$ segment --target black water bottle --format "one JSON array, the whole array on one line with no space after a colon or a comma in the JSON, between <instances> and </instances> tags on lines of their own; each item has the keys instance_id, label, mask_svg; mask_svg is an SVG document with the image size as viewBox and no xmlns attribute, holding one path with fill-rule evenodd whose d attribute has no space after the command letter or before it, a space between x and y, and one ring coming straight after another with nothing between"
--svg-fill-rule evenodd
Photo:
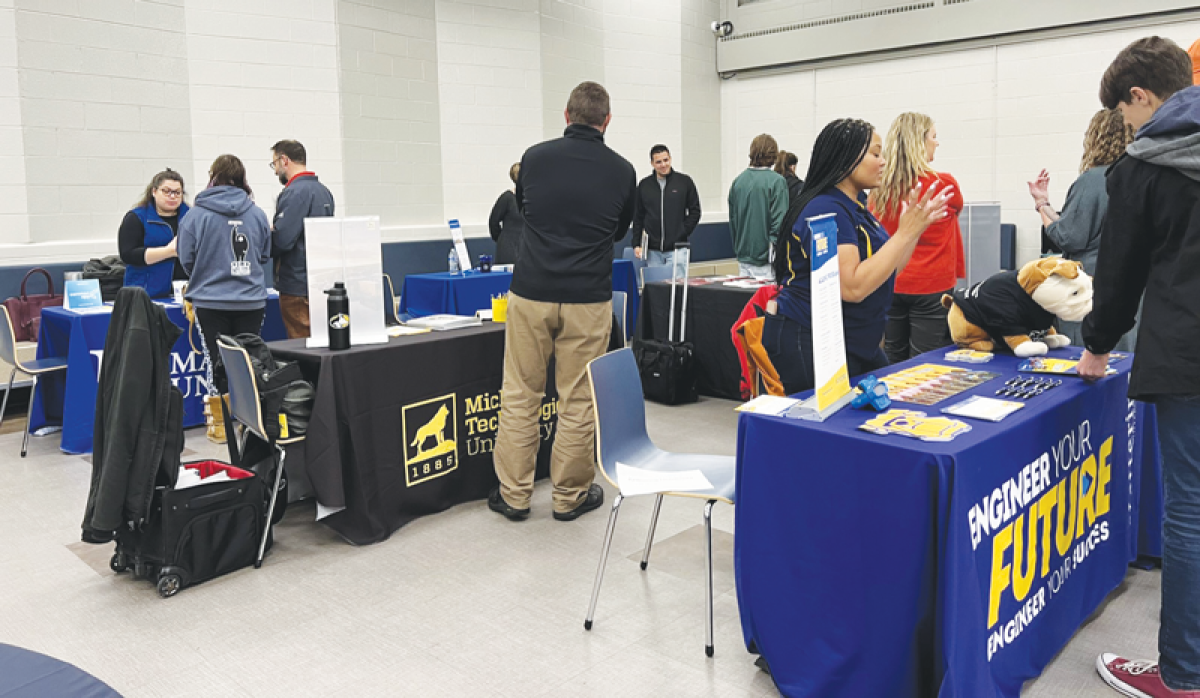
<instances>
[{"instance_id":1,"label":"black water bottle","mask_svg":"<svg viewBox=\"0 0 1200 698\"><path fill-rule=\"evenodd\" d=\"M342 282L335 282L334 287L325 291L328 295L327 307L329 346L330 350L344 350L350 348L350 326L349 303L347 292Z\"/></svg>"}]
</instances>

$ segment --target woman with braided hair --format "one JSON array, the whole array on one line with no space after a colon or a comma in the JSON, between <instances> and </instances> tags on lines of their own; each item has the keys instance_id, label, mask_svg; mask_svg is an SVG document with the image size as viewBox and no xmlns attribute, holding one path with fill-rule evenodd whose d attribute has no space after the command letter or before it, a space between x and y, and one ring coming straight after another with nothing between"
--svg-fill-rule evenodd
<instances>
[{"instance_id":1,"label":"woman with braided hair","mask_svg":"<svg viewBox=\"0 0 1200 698\"><path fill-rule=\"evenodd\" d=\"M775 249L774 272L781 289L776 308L765 317L763 344L789 395L814 387L809 251L812 241L807 219L832 213L838 228L837 238L846 356L849 375L857 376L889 364L880 346L897 271L905 266L922 233L933 223L945 217L952 190L932 186L923 191L919 186L907 195L896 234L891 239L866 206L866 192L879 186L884 168L881 138L869 123L856 119L842 119L829 123L816 138L804 186L785 217Z\"/></svg>"}]
</instances>

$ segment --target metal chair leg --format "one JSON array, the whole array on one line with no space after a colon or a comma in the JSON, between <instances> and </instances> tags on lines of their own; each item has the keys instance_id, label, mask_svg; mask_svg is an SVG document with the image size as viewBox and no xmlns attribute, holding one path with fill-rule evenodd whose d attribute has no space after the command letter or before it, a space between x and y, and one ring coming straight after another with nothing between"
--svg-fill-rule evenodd
<instances>
[{"instance_id":1,"label":"metal chair leg","mask_svg":"<svg viewBox=\"0 0 1200 698\"><path fill-rule=\"evenodd\" d=\"M602 552L587 615L584 626L586 630L590 630L593 624L594 612L596 607L605 569L619 508L623 500L623 496L618 492L613 502L603 544Z\"/></svg>"},{"instance_id":2,"label":"metal chair leg","mask_svg":"<svg viewBox=\"0 0 1200 698\"><path fill-rule=\"evenodd\" d=\"M38 378L35 373L32 377L33 381L29 398L29 402L27 410L27 416L22 445L21 458L26 457L31 423L32 409L36 393Z\"/></svg>"},{"instance_id":3,"label":"metal chair leg","mask_svg":"<svg viewBox=\"0 0 1200 698\"><path fill-rule=\"evenodd\" d=\"M646 570L656 529L657 522L664 495L658 494L656 498L651 521L648 533L643 556L640 566L641 570Z\"/></svg>"},{"instance_id":4,"label":"metal chair leg","mask_svg":"<svg viewBox=\"0 0 1200 698\"><path fill-rule=\"evenodd\" d=\"M10 374L10 378L6 392L1 405L0 403L0 425L2 425L6 409L9 396L11 392L17 369L14 367Z\"/></svg>"},{"instance_id":5,"label":"metal chair leg","mask_svg":"<svg viewBox=\"0 0 1200 698\"><path fill-rule=\"evenodd\" d=\"M706 556L707 560L706 599L707 606L706 645L705 652L708 657L712 657L714 653L713 636L714 632L713 585L712 538L711 514L717 500L707 500L704 509L704 515L706 534Z\"/></svg>"},{"instance_id":6,"label":"metal chair leg","mask_svg":"<svg viewBox=\"0 0 1200 698\"><path fill-rule=\"evenodd\" d=\"M273 514L282 479L285 464L286 454L286 449L276 444L273 444L277 450L279 455L277 466L277 472L270 499L264 529L255 564L256 569L260 568L265 554L265 547L271 530Z\"/></svg>"}]
</instances>

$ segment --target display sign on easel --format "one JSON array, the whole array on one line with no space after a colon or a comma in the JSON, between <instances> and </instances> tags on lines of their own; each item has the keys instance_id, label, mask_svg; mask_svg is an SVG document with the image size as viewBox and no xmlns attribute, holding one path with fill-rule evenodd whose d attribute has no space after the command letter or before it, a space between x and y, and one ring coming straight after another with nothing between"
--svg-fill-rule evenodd
<instances>
[{"instance_id":1,"label":"display sign on easel","mask_svg":"<svg viewBox=\"0 0 1200 698\"><path fill-rule=\"evenodd\" d=\"M305 219L305 230L311 336L306 343L308 348L328 347L327 291L338 281L343 282L347 291L350 307L351 346L387 342L384 312L381 234L378 216L338 218L326 217Z\"/></svg>"},{"instance_id":2,"label":"display sign on easel","mask_svg":"<svg viewBox=\"0 0 1200 698\"><path fill-rule=\"evenodd\" d=\"M448 221L454 246L458 260L459 269L463 272L471 271L473 267L460 223L456 218Z\"/></svg>"},{"instance_id":3,"label":"display sign on easel","mask_svg":"<svg viewBox=\"0 0 1200 698\"><path fill-rule=\"evenodd\" d=\"M94 308L100 308L104 306L99 280L95 279L83 279L65 281L64 300L63 307L68 310L76 311Z\"/></svg>"},{"instance_id":4,"label":"display sign on easel","mask_svg":"<svg viewBox=\"0 0 1200 698\"><path fill-rule=\"evenodd\" d=\"M813 396L798 405L790 412L790 416L817 421L822 421L849 403L853 396L849 383L843 330L841 289L837 247L837 224L833 213L806 219L811 238L810 261L811 307L815 383L816 390Z\"/></svg>"}]
</instances>

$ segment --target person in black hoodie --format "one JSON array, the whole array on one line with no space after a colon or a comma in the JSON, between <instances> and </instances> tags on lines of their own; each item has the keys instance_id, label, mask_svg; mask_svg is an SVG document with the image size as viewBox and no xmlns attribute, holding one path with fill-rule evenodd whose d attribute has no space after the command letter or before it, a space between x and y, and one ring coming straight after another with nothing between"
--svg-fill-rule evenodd
<instances>
[{"instance_id":1,"label":"person in black hoodie","mask_svg":"<svg viewBox=\"0 0 1200 698\"><path fill-rule=\"evenodd\" d=\"M611 119L609 95L601 85L584 81L571 92L565 114L568 124L563 137L532 146L522 157L515 195L524 215L525 227L508 301L501 411L493 462L501 485L489 495L488 507L514 521L528 517L540 438L539 424L549 359L555 357L558 420L550 468L555 519L569 521L602 505L603 489L593 482L595 457L592 403L585 365L605 352L612 322L612 255L615 242L624 237L633 215L637 176L631 164L604 144L604 133Z\"/></svg>"},{"instance_id":2,"label":"person in black hoodie","mask_svg":"<svg viewBox=\"0 0 1200 698\"><path fill-rule=\"evenodd\" d=\"M1200 696L1200 518L1200 331L1200 150L1200 87L1192 87L1191 61L1184 50L1166 38L1152 37L1136 41L1119 53L1102 78L1100 96L1104 107L1120 109L1126 123L1138 129L1133 143L1107 173L1108 204L1100 234L1092 312L1083 320L1082 333L1086 348L1077 371L1090 381L1104 377L1109 352L1133 325L1140 301L1144 303L1129 386L1129 398L1155 402L1162 459L1164 498L1162 589L1158 663L1128 660L1114 654L1101 654L1095 665L1108 685L1129 696Z\"/></svg>"},{"instance_id":3,"label":"person in black hoodie","mask_svg":"<svg viewBox=\"0 0 1200 698\"><path fill-rule=\"evenodd\" d=\"M701 218L701 208L697 190L693 181L688 175L673 170L671 155L666 145L659 144L652 147L650 157L654 172L639 182L632 231L636 255L646 260L648 266L664 266L673 264L675 244L687 242Z\"/></svg>"},{"instance_id":4,"label":"person in black hoodie","mask_svg":"<svg viewBox=\"0 0 1200 698\"><path fill-rule=\"evenodd\" d=\"M780 150L774 168L775 172L783 176L788 187L789 195L789 202L795 202L803 189L804 181L799 178L796 174L796 168L798 164L798 156L794 153Z\"/></svg>"},{"instance_id":5,"label":"person in black hoodie","mask_svg":"<svg viewBox=\"0 0 1200 698\"><path fill-rule=\"evenodd\" d=\"M183 330L171 322L162 306L152 302L143 287L123 287L118 293L106 337L96 401L91 484L82 525L84 542L105 543L113 540L115 530L127 522L141 524L148 515L157 472L177 472L183 445L182 418L182 394L171 382L170 352Z\"/></svg>"}]
</instances>

